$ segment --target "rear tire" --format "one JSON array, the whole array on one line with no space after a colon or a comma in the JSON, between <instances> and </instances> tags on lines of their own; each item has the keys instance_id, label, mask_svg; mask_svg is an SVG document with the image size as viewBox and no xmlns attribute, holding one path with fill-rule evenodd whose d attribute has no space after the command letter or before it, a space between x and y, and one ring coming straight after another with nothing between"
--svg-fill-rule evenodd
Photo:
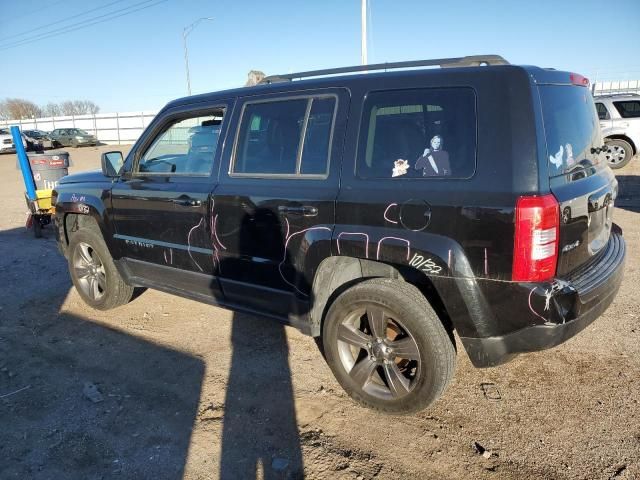
<instances>
[{"instance_id":1,"label":"rear tire","mask_svg":"<svg viewBox=\"0 0 640 480\"><path fill-rule=\"evenodd\" d=\"M97 310L108 310L126 304L131 300L134 293L134 287L126 284L117 269L102 237L99 232L87 228L76 231L70 239L68 261L69 270L73 284L84 302Z\"/></svg>"},{"instance_id":2,"label":"rear tire","mask_svg":"<svg viewBox=\"0 0 640 480\"><path fill-rule=\"evenodd\" d=\"M609 139L605 141L607 148L605 153L605 157L611 169L620 169L627 165L633 157L633 150L630 143L621 139Z\"/></svg>"},{"instance_id":3,"label":"rear tire","mask_svg":"<svg viewBox=\"0 0 640 480\"><path fill-rule=\"evenodd\" d=\"M343 389L356 401L362 405L387 414L409 414L426 408L440 397L453 377L456 353L454 345L445 328L429 303L417 288L410 284L391 279L379 279L364 281L352 287L340 295L331 306L324 321L322 338L326 360Z\"/></svg>"}]
</instances>

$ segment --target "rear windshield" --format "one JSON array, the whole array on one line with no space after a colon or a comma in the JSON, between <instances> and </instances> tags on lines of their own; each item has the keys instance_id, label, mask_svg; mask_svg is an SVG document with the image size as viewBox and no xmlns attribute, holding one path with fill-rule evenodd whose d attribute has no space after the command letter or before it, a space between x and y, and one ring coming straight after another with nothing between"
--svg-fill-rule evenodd
<instances>
[{"instance_id":1,"label":"rear windshield","mask_svg":"<svg viewBox=\"0 0 640 480\"><path fill-rule=\"evenodd\" d=\"M543 118L550 172L550 176L560 175L571 170L588 167L599 162L597 155L591 152L591 148L601 146L598 118L591 93L587 88L575 86L544 85L539 87L542 103Z\"/></svg>"}]
</instances>

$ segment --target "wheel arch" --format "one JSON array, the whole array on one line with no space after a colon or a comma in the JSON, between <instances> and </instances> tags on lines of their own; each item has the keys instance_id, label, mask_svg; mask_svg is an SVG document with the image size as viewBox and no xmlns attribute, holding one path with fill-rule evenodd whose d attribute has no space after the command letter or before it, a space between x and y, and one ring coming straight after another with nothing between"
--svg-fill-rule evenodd
<instances>
[{"instance_id":1,"label":"wheel arch","mask_svg":"<svg viewBox=\"0 0 640 480\"><path fill-rule=\"evenodd\" d=\"M628 136L624 134L615 133L617 134L613 134L607 135L605 136L605 140L621 140L625 141L631 145L632 149L633 155L636 155L638 152L637 147L634 141Z\"/></svg>"},{"instance_id":2,"label":"wheel arch","mask_svg":"<svg viewBox=\"0 0 640 480\"><path fill-rule=\"evenodd\" d=\"M102 233L99 223L95 215L78 213L64 213L64 234L66 244L68 247L72 234L82 228L92 229Z\"/></svg>"},{"instance_id":3,"label":"wheel arch","mask_svg":"<svg viewBox=\"0 0 640 480\"><path fill-rule=\"evenodd\" d=\"M321 335L323 322L327 312L333 302L339 295L352 286L363 281L374 278L388 278L411 284L418 289L434 309L453 341L453 324L442 299L431 279L420 271L407 265L392 264L379 261L346 256L332 256L323 260L316 270L312 286L312 296L313 300L309 315L312 336L317 337Z\"/></svg>"}]
</instances>

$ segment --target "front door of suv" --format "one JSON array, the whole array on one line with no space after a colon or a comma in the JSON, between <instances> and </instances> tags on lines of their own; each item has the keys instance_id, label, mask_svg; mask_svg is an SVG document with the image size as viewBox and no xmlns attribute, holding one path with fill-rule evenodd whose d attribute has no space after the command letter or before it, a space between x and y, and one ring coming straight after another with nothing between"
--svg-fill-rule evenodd
<instances>
[{"instance_id":1,"label":"front door of suv","mask_svg":"<svg viewBox=\"0 0 640 480\"><path fill-rule=\"evenodd\" d=\"M254 309L294 321L297 316L304 316L309 303L313 278L317 264L331 253L331 236L334 225L335 201L339 186L339 171L349 99L348 92L339 88L313 92L278 94L243 98L235 111L233 124L237 126L234 142L228 142L219 185L215 192L213 210L213 227L216 255L221 259L220 279L226 300L243 308Z\"/></svg>"},{"instance_id":2,"label":"front door of suv","mask_svg":"<svg viewBox=\"0 0 640 480\"><path fill-rule=\"evenodd\" d=\"M112 189L112 203L116 234L114 238L119 251L132 275L155 285L174 288L199 296L223 298L216 275L218 266L213 255L210 220L211 194L216 187L220 154L219 150L226 127L225 114L230 106L225 101L210 106L182 107L167 112L157 119L125 163L126 171Z\"/></svg>"}]
</instances>

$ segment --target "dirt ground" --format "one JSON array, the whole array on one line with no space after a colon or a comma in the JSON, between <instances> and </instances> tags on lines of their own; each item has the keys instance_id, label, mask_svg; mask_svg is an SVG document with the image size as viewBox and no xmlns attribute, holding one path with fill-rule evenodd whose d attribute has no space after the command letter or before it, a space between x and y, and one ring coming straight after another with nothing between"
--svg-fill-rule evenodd
<instances>
[{"instance_id":1,"label":"dirt ground","mask_svg":"<svg viewBox=\"0 0 640 480\"><path fill-rule=\"evenodd\" d=\"M459 343L455 380L433 408L409 417L382 416L355 405L338 386L312 339L266 320L213 307L150 290L125 307L102 313L85 306L71 285L65 260L57 251L51 228L38 240L24 226L26 209L14 155L0 155L0 443L0 478L65 479L139 478L192 479L308 478L313 479L464 479L469 478L640 479L640 308L637 289L640 282L640 164L638 157L619 173L622 197L614 216L623 229L628 246L625 280L614 305L597 321L572 340L552 350L520 356L507 365L485 370L474 369ZM114 147L70 149L75 172L99 167L99 153Z\"/></svg>"}]
</instances>

